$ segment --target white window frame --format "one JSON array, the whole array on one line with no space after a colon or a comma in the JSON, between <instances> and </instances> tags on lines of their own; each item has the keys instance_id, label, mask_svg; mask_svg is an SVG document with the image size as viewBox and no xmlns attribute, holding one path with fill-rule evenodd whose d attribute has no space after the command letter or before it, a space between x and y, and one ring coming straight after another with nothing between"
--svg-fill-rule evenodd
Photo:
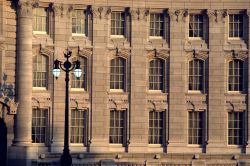
<instances>
[{"instance_id":1,"label":"white window frame","mask_svg":"<svg viewBox=\"0 0 250 166\"><path fill-rule=\"evenodd\" d=\"M244 146L245 134L244 136L245 124L246 126L245 121L245 115L246 117L245 111L238 112L232 111L231 112L227 112L227 125L226 123L227 127L226 126L227 130L227 145L233 147L240 147ZM242 139L241 137L242 144L229 144L229 129L230 131L229 124L229 115L230 113L234 114L235 113L242 113L242 120L241 118L242 124L242 130L241 128L242 132ZM230 128L234 130L235 129L234 126L234 122L233 124L233 128Z\"/></svg>"},{"instance_id":2,"label":"white window frame","mask_svg":"<svg viewBox=\"0 0 250 166\"><path fill-rule=\"evenodd\" d=\"M116 109L110 109L109 124L109 143L110 145L119 147L123 146L126 142L125 143L126 137L126 131L127 125L126 127L127 117L127 110L125 109L118 110ZM118 142L113 143L112 144L110 140L112 136L115 137L119 137L119 135L114 135L118 133L116 133L113 135L111 135L111 128L117 129L118 128L122 128L123 132L122 130L122 137L121 135L122 139L120 143L118 139ZM118 118L119 122L119 126L116 126L116 125L115 121L118 119L115 119L116 117L114 119L114 126L111 127L111 114L112 110L114 112L119 112L119 116ZM123 126L120 126L120 119L122 113L123 115ZM120 133L120 130L119 131Z\"/></svg>"},{"instance_id":3,"label":"white window frame","mask_svg":"<svg viewBox=\"0 0 250 166\"><path fill-rule=\"evenodd\" d=\"M205 18L204 20L204 15L200 13L190 13L188 17L188 38L191 40L202 40L204 37L204 27L205 29L204 24ZM202 28L199 27L199 31L201 28L202 32L202 36L194 37L194 33L193 36L190 36L190 26L189 28L190 22L190 17L193 16L197 16L197 15L201 16L203 21L202 24ZM199 25L199 21L198 23L195 23Z\"/></svg>"},{"instance_id":4,"label":"white window frame","mask_svg":"<svg viewBox=\"0 0 250 166\"><path fill-rule=\"evenodd\" d=\"M86 26L87 23L86 18L87 20L86 10L84 9L74 9L72 13L72 20L71 18L72 22L72 36L82 36L82 37L86 36L86 28L87 24ZM76 11L82 11L83 13L82 17L79 19L82 21L80 26L81 26L83 33L74 33L73 30L73 16L74 12L78 12ZM76 23L76 27L80 25L77 24L77 20ZM78 18L76 15L75 19L78 20Z\"/></svg>"},{"instance_id":5,"label":"white window frame","mask_svg":"<svg viewBox=\"0 0 250 166\"><path fill-rule=\"evenodd\" d=\"M37 59L39 55L40 56L42 57L42 64L40 64L36 63L37 68L39 68L38 65L45 65L45 69L47 70L45 71L37 71L39 70L35 71L34 72L34 68L33 66L32 77L32 89L35 90L46 90L48 86L48 72L49 58L45 55L39 53L35 54L32 58L33 58L33 62L32 65L34 66L34 60L35 56ZM34 80L34 74L35 72L38 73L45 73L45 86L34 86L34 81L36 81L36 82L41 81L43 80L38 80L36 79ZM44 66L40 66L43 68Z\"/></svg>"},{"instance_id":6,"label":"white window frame","mask_svg":"<svg viewBox=\"0 0 250 166\"><path fill-rule=\"evenodd\" d=\"M188 92L191 93L201 93L205 92L205 60L197 58L195 58L188 61ZM202 61L203 65L202 80L201 85L202 83L202 89L200 90L190 90L189 88L189 84L190 80L189 82L190 72L190 63L191 61L195 61L196 60ZM198 75L193 76L195 77Z\"/></svg>"},{"instance_id":7,"label":"white window frame","mask_svg":"<svg viewBox=\"0 0 250 166\"><path fill-rule=\"evenodd\" d=\"M113 38L125 38L126 28L126 18L125 11L115 10L113 11L112 11L110 15L111 15L110 24L110 37ZM123 29L123 34L112 34L112 28L116 30L114 31L117 32L117 26L113 27L112 26L112 21L114 20L114 23L117 19L116 18L114 19L112 19L112 14L118 14L119 12L121 16L121 20L118 20L118 21L123 23L123 27L119 27L122 29ZM122 16L124 17L122 20ZM117 17L116 15L115 17Z\"/></svg>"},{"instance_id":8,"label":"white window frame","mask_svg":"<svg viewBox=\"0 0 250 166\"><path fill-rule=\"evenodd\" d=\"M109 82L110 86L109 84L110 90L112 92L125 92L126 88L126 76L127 72L126 70L127 64L127 60L125 58L121 57L115 57L110 60L110 73L109 78L110 78ZM118 62L119 58L123 63L124 65L122 66L124 71L123 73L120 72L116 73L115 70L117 68L119 68L119 72L121 67L120 65L119 67L120 62L118 65L114 66L114 73L112 73L111 67L112 69L112 63L113 59L116 63L116 59ZM113 74L114 79L113 83L115 87L116 85L117 83L119 87L118 88L111 88L111 80L112 74ZM123 77L124 82L120 82L120 78ZM119 77L117 82L116 77ZM123 87L121 87L119 86L123 85Z\"/></svg>"},{"instance_id":9,"label":"white window frame","mask_svg":"<svg viewBox=\"0 0 250 166\"><path fill-rule=\"evenodd\" d=\"M88 109L83 109L71 108L70 111L71 109L70 116L71 114L70 119L70 136L69 141L71 145L75 145L78 146L78 145L82 146L86 146L87 145L88 131L87 133L88 129ZM82 135L83 142L79 143L81 142L75 142L73 141L72 143L72 132L74 131L73 128L79 129L79 128L83 129L82 134L84 135ZM73 111L80 112L82 113L83 117L79 117L79 114L76 114L76 117L74 117L74 120L78 121L78 124L76 125L73 126L72 124L73 122ZM79 126L79 122L80 124L81 122L80 120L83 120L83 125L85 126ZM81 135L78 134L77 137L81 137Z\"/></svg>"},{"instance_id":10,"label":"white window frame","mask_svg":"<svg viewBox=\"0 0 250 166\"><path fill-rule=\"evenodd\" d=\"M49 119L50 115L49 117L50 112L49 108L41 108L33 107L32 110L32 131L33 131L33 127L37 127L42 128L40 127L39 127L40 125L39 123L39 126L36 125L37 126L33 126L33 120L36 119L40 119L40 117L34 117L33 110L46 111L46 116L45 114L46 122L45 127L43 125L43 128L45 128L45 133L43 134L45 134L44 137L45 137L44 140L45 138L44 142L33 142L33 139L32 137L32 144L40 145L43 146L48 144L49 136ZM36 135L36 134L33 134L33 132L31 132L32 136L33 137L33 135ZM39 136L42 133L38 133ZM34 122L34 123L38 123L36 122L38 121ZM39 120L40 122L42 121L40 120Z\"/></svg>"},{"instance_id":11,"label":"white window frame","mask_svg":"<svg viewBox=\"0 0 250 166\"><path fill-rule=\"evenodd\" d=\"M149 21L150 19L149 24L149 38L152 39L163 39L164 35L165 32L163 31L165 30L164 25L164 20L165 22L164 17L164 13L155 12L151 12L149 15ZM151 21L152 14L153 15L159 15L161 16L161 20L159 21L154 20L154 26L155 25L156 25L156 23L160 24L161 22L162 29L160 29L160 33L162 30L162 34L155 36L154 34L152 37L151 32L151 22L153 22L153 21ZM154 31L156 31L155 27L157 27L155 26L154 29Z\"/></svg>"},{"instance_id":12,"label":"white window frame","mask_svg":"<svg viewBox=\"0 0 250 166\"><path fill-rule=\"evenodd\" d=\"M244 38L244 15L240 13L229 13L228 16L228 31L227 35L229 40L240 40ZM230 16L232 15L237 15L242 16L242 37L230 37ZM239 34L239 31L238 32Z\"/></svg>"},{"instance_id":13,"label":"white window frame","mask_svg":"<svg viewBox=\"0 0 250 166\"><path fill-rule=\"evenodd\" d=\"M245 83L245 79L244 76L245 78L244 67L244 62L245 64L244 60L238 59L233 59L227 62L227 92L230 93L240 93L244 92L244 87L245 89L244 85ZM242 90L229 90L229 75L230 77L229 71L230 73L229 64L231 62L235 60L237 60L242 62L242 80L241 85L242 83L241 87L242 85ZM235 78L235 75L234 76Z\"/></svg>"},{"instance_id":14,"label":"white window frame","mask_svg":"<svg viewBox=\"0 0 250 166\"><path fill-rule=\"evenodd\" d=\"M47 33L48 29L48 22L49 24L48 17L48 8L44 7L37 7L39 8L34 8L33 11L33 30L32 28L33 34L47 34L48 32ZM41 30L43 31L40 31L36 29L34 31L34 25L37 26L38 26L36 21L36 23L34 23L36 19L37 22L37 17L41 17L44 18L45 16L45 31ZM44 9L45 11L45 15L47 16L41 15L43 16L35 15L36 10L41 10ZM44 21L42 18L42 22ZM40 24L43 25L43 23Z\"/></svg>"}]
</instances>

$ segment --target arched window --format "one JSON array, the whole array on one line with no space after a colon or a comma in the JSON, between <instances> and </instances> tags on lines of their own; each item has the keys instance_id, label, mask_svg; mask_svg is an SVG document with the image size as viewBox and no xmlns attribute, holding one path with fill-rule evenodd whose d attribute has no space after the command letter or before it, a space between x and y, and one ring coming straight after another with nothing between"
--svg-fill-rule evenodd
<instances>
[{"instance_id":1,"label":"arched window","mask_svg":"<svg viewBox=\"0 0 250 166\"><path fill-rule=\"evenodd\" d=\"M164 65L163 60L159 59L154 59L150 61L149 72L149 90L163 90L163 82L164 78L163 80L164 70Z\"/></svg>"},{"instance_id":2,"label":"arched window","mask_svg":"<svg viewBox=\"0 0 250 166\"><path fill-rule=\"evenodd\" d=\"M125 60L122 58L119 57L111 60L110 71L110 89L119 89L124 90L125 82L125 68L126 70Z\"/></svg>"},{"instance_id":3,"label":"arched window","mask_svg":"<svg viewBox=\"0 0 250 166\"><path fill-rule=\"evenodd\" d=\"M82 74L80 78L78 80L73 73L72 71L72 77L71 88L76 88L85 89L86 91L87 87L87 58L83 57L79 57L78 59L80 62L80 66L82 70Z\"/></svg>"},{"instance_id":4,"label":"arched window","mask_svg":"<svg viewBox=\"0 0 250 166\"><path fill-rule=\"evenodd\" d=\"M47 72L48 58L46 56L38 54L38 55L33 56L33 87L47 87Z\"/></svg>"},{"instance_id":5,"label":"arched window","mask_svg":"<svg viewBox=\"0 0 250 166\"><path fill-rule=\"evenodd\" d=\"M229 64L228 73L229 71L228 76L228 90L231 91L242 91L243 89L243 61L236 59L235 59L229 62Z\"/></svg>"},{"instance_id":6,"label":"arched window","mask_svg":"<svg viewBox=\"0 0 250 166\"><path fill-rule=\"evenodd\" d=\"M189 90L200 91L202 91L204 87L204 63L203 61L198 59L194 59L189 62Z\"/></svg>"}]
</instances>

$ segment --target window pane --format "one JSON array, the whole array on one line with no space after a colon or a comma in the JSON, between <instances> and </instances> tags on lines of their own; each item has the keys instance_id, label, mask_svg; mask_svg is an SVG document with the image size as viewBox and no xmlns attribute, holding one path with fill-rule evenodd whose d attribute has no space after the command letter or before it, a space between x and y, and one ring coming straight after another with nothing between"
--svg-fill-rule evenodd
<instances>
[{"instance_id":1,"label":"window pane","mask_svg":"<svg viewBox=\"0 0 250 166\"><path fill-rule=\"evenodd\" d=\"M43 109L33 108L32 111L32 143L45 143L47 138L47 133L48 125L47 127L48 121L48 111L47 109Z\"/></svg>"},{"instance_id":2,"label":"window pane","mask_svg":"<svg viewBox=\"0 0 250 166\"><path fill-rule=\"evenodd\" d=\"M71 111L71 126L70 143L79 143L84 144L85 137L86 121L86 110L74 109L72 110Z\"/></svg>"},{"instance_id":3,"label":"window pane","mask_svg":"<svg viewBox=\"0 0 250 166\"><path fill-rule=\"evenodd\" d=\"M188 113L189 117L188 115L189 120L188 123L189 121L188 129L189 133L188 131L189 137L188 135L189 140L189 144L202 144L203 132L204 128L203 130L203 114L205 113L201 112L190 112Z\"/></svg>"}]
</instances>

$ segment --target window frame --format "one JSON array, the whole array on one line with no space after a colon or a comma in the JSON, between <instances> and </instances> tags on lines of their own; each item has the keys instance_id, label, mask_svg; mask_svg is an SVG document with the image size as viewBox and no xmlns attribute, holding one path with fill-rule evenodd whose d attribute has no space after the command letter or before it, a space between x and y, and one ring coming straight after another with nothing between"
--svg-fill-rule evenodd
<instances>
[{"instance_id":1,"label":"window frame","mask_svg":"<svg viewBox=\"0 0 250 166\"><path fill-rule=\"evenodd\" d=\"M166 114L167 114L166 110L163 111L151 110L148 113L148 145L151 147L160 147L164 146L165 142L164 143L166 136ZM155 113L159 114L157 121L158 121L158 126L155 126L155 121L156 121L154 118L152 124L154 126L150 126L151 122L149 121L153 119L150 119L150 113L157 114ZM153 131L157 130L158 131L158 135L156 136L160 137L158 139L159 142L155 143L150 143L150 136L155 140L155 135L154 135L155 132ZM162 119L160 119L162 122L161 126L159 126L159 120L160 116L162 116ZM153 134L151 135L150 134L150 128L152 128L152 132ZM162 134L160 136L159 131L160 130L162 130ZM161 113L162 115L160 115ZM155 118L155 115L154 116ZM162 129L159 129L160 128Z\"/></svg>"},{"instance_id":2,"label":"window frame","mask_svg":"<svg viewBox=\"0 0 250 166\"><path fill-rule=\"evenodd\" d=\"M153 11L149 13L149 39L162 39L164 38L165 28L166 25L164 25L165 23L165 18L164 14L166 13L162 12L153 12ZM161 20L157 22L158 23L161 22L162 29L161 28L160 32L162 31L162 35L161 32L160 35L154 36L156 35L151 35L151 21L152 23L151 19L151 15L161 15ZM155 23L154 21L154 26L156 23L156 21ZM154 30L156 30L155 28Z\"/></svg>"},{"instance_id":3,"label":"window frame","mask_svg":"<svg viewBox=\"0 0 250 166\"><path fill-rule=\"evenodd\" d=\"M113 38L125 38L126 32L126 12L123 10L112 10L110 14L110 37ZM121 30L122 28L122 34L115 34L117 33L113 34L112 32L112 29L115 29L115 32L117 32L117 28L115 25L115 27L112 26L112 22L113 20L116 21L116 17L118 16L115 16L115 19L112 19L112 14L114 14L115 12L116 14L120 13L121 18L120 22L118 19L119 23L121 22L123 23L123 27L120 27ZM123 15L123 19L122 21L122 17ZM114 24L116 25L116 23Z\"/></svg>"},{"instance_id":4,"label":"window frame","mask_svg":"<svg viewBox=\"0 0 250 166\"><path fill-rule=\"evenodd\" d=\"M244 15L243 13L237 12L236 13L234 12L228 14L228 20L227 18L228 23L227 27L228 25L228 31L227 36L229 40L243 40L244 38L244 26L245 22ZM240 37L241 36L235 37L230 37L230 15L237 15L242 16L242 36ZM241 32L236 31L239 33ZM234 22L233 23L234 25ZM233 30L234 32L234 29Z\"/></svg>"},{"instance_id":5,"label":"window frame","mask_svg":"<svg viewBox=\"0 0 250 166\"><path fill-rule=\"evenodd\" d=\"M164 93L166 89L165 87L166 83L166 79L167 75L165 74L167 74L166 67L166 59L163 59L159 57L157 57L149 59L148 64L148 84L147 82L148 86L147 84L148 88L148 91L154 93L152 92L160 93ZM159 85L163 88L155 89L150 89L150 77L155 77L155 75L151 75L150 72L151 67L150 65L152 61L154 61L155 60L160 60L160 61L162 64L162 85Z\"/></svg>"},{"instance_id":6,"label":"window frame","mask_svg":"<svg viewBox=\"0 0 250 166\"><path fill-rule=\"evenodd\" d=\"M227 127L227 146L235 147L236 146L240 147L244 146L244 142L246 138L245 137L245 132L246 126L245 128L246 122L246 118L245 120L246 116L245 118L246 114L246 113L243 109L243 111L231 111L227 112L227 125L226 123ZM238 140L242 142L242 144L230 144L229 141L229 129L230 131L229 124L229 114L231 113L233 114L238 113L238 114L242 113L242 120L241 118L242 126L241 131L242 136L241 140ZM233 120L233 128L230 128L234 130L235 130L234 126L235 124ZM238 134L237 137L239 137Z\"/></svg>"},{"instance_id":7,"label":"window frame","mask_svg":"<svg viewBox=\"0 0 250 166\"><path fill-rule=\"evenodd\" d=\"M80 37L85 37L87 33L88 21L87 9L83 8L74 8L71 15L71 27L72 25L71 32L72 36L75 37L79 36ZM84 25L82 26L83 30L82 29L83 33L73 33L73 12L75 11L83 11L83 17L80 19L83 19ZM77 22L76 25L77 27ZM77 20L77 17L76 18Z\"/></svg>"},{"instance_id":8,"label":"window frame","mask_svg":"<svg viewBox=\"0 0 250 166\"><path fill-rule=\"evenodd\" d=\"M127 131L128 125L127 127L127 122L128 118L127 120L128 114L127 116L128 112L127 109L110 109L109 112L109 145L112 146L120 146L125 147L126 143L127 135ZM120 137L116 135L114 135L117 134L116 132L113 136L112 134L111 136L111 128L118 129L117 128L117 126L113 126L111 127L111 113L112 111L121 113L122 111L123 117L123 124L122 131L123 129L122 134L122 142L120 143L111 143L110 139L111 139L112 136L115 137ZM116 120L117 119L114 119L114 125ZM121 115L119 113L119 119ZM119 122L119 126L120 128L120 124Z\"/></svg>"},{"instance_id":9,"label":"window frame","mask_svg":"<svg viewBox=\"0 0 250 166\"><path fill-rule=\"evenodd\" d=\"M37 34L40 35L38 34L44 35L48 34L49 24L49 14L48 7L46 7L40 6L42 7L33 8L33 9L32 13L33 11L32 30L33 34ZM45 27L45 31L40 31L36 29L34 31L34 23L35 25L36 28L38 26L37 23L37 17L45 17ZM35 16L34 14L34 10L38 10L39 9L44 9L45 11L46 16L40 16L36 14ZM33 22L35 21L34 18L35 20L36 18L36 23ZM43 28L44 28L44 27L40 27Z\"/></svg>"},{"instance_id":10,"label":"window frame","mask_svg":"<svg viewBox=\"0 0 250 166\"><path fill-rule=\"evenodd\" d=\"M187 130L187 142L188 146L198 146L202 147L204 145L205 141L206 133L205 135L206 129L206 111L204 110L198 111L192 110L188 110L188 116L187 114L188 119L187 128L188 132ZM199 118L200 118L199 121L200 121L202 126L199 126L201 124L198 124L198 126L200 128L190 128L190 119L190 114L198 114ZM201 136L196 135L196 137L192 135L190 135L190 131L189 131L191 129L192 131L195 130L197 134L197 130L201 129ZM190 138L191 138L191 142L195 142L195 140L194 140L195 138L197 143L188 143L190 142ZM199 138L197 137L201 137L200 144L199 142ZM198 122L196 118L195 121L196 122ZM194 122L194 119L192 119L193 121L191 122ZM200 114L202 115L199 115Z\"/></svg>"},{"instance_id":11,"label":"window frame","mask_svg":"<svg viewBox=\"0 0 250 166\"><path fill-rule=\"evenodd\" d=\"M234 58L232 60L231 58L228 62L227 60L227 92L230 93L244 93L245 89L245 73L244 68L245 64L245 60ZM242 69L241 67L242 73L242 80L241 84L242 90L238 89L240 90L229 90L229 82L230 70L229 66L230 62L236 61L234 60L236 60L242 63ZM235 70L234 72L235 68L233 71L235 74ZM239 85L240 87L240 83L239 81ZM234 75L233 75L234 77L236 76ZM235 84L234 82L233 85ZM239 72L240 74L240 71Z\"/></svg>"},{"instance_id":12,"label":"window frame","mask_svg":"<svg viewBox=\"0 0 250 166\"><path fill-rule=\"evenodd\" d=\"M188 61L188 75L187 73L188 77L188 88L187 88L189 93L205 93L206 88L205 84L206 76L206 60L198 58L193 58L189 60ZM202 89L200 90L190 90L189 88L190 80L189 82L190 76L190 62L192 61L196 61L194 60L201 61L203 66L201 67L203 67L202 78L202 84L201 82L202 86ZM198 76L193 74L193 77L197 77ZM196 72L194 71L193 71L194 73Z\"/></svg>"},{"instance_id":13,"label":"window frame","mask_svg":"<svg viewBox=\"0 0 250 166\"><path fill-rule=\"evenodd\" d=\"M80 108L82 109L75 108L71 108L70 111L70 117L69 134L69 141L70 145L75 146L84 146L84 147L88 145L88 135L89 119L89 112L87 108ZM83 134L82 138L84 142L81 143L77 142L75 143L70 140L72 140L71 136L72 138L72 111L81 112L79 111L83 112L83 116L85 116L81 119L85 120L83 122L84 127L83 125ZM79 120L78 114L76 118L76 120ZM76 128L81 128L78 126L73 126ZM78 137L80 136L79 134Z\"/></svg>"},{"instance_id":14,"label":"window frame","mask_svg":"<svg viewBox=\"0 0 250 166\"><path fill-rule=\"evenodd\" d=\"M46 111L46 120L45 124L46 123L44 139L45 139L44 142L33 142L33 138L32 139L32 144L39 146L48 146L50 137L50 109L47 107L40 108L36 107L32 107L32 117L31 132L31 137L33 137L33 120L34 119L33 112L34 109L42 111ZM36 116L35 118L37 118ZM39 128L41 128L40 126Z\"/></svg>"},{"instance_id":15,"label":"window frame","mask_svg":"<svg viewBox=\"0 0 250 166\"><path fill-rule=\"evenodd\" d=\"M206 27L205 28L205 24L204 20L205 22L204 13L203 15L200 11L199 13L190 13L188 16L188 39L193 40L203 40L205 36L204 32ZM202 30L201 34L203 35L201 36L194 37L194 33L193 36L190 36L190 17L193 16L198 16L196 15L202 16L202 27L201 31ZM198 23L199 25L199 22Z\"/></svg>"},{"instance_id":16,"label":"window frame","mask_svg":"<svg viewBox=\"0 0 250 166\"><path fill-rule=\"evenodd\" d=\"M123 57L119 56L120 57L114 57L110 59L109 64L110 64L109 69L109 88L110 92L124 92L126 91L127 75L127 68L128 64L127 63L127 59ZM114 82L114 87L116 86L117 82L118 81L114 79L117 77L114 76L118 76L119 77L118 86L124 85L123 86L123 88L117 88L119 89L113 88L111 88L111 84L112 68L111 70L112 66L112 61L114 60L116 67L115 65L114 70L113 76L114 78L113 84ZM117 67L119 68L119 72L121 67L119 65L118 67L115 60L117 59L117 60L121 59L123 63L123 69L124 73L115 73ZM120 79L122 75L124 81L120 83ZM118 65L121 63L119 61L119 64Z\"/></svg>"},{"instance_id":17,"label":"window frame","mask_svg":"<svg viewBox=\"0 0 250 166\"><path fill-rule=\"evenodd\" d=\"M73 72L71 74L71 82L70 80L71 86L71 91L88 91L88 70L89 64L88 57L84 56L76 56L71 59L77 60L77 59L81 62L80 67L82 70L82 74L80 78L81 79L83 77L84 77L83 80L79 80L76 78ZM82 81L84 85L84 87L83 88L79 87L81 88L77 87L78 88L72 87L73 83L73 81L80 82L78 81ZM85 63L83 64L85 65L83 65L81 60L79 59L83 59ZM82 69L85 69L85 73L84 75L84 70Z\"/></svg>"},{"instance_id":18,"label":"window frame","mask_svg":"<svg viewBox=\"0 0 250 166\"><path fill-rule=\"evenodd\" d=\"M48 89L49 79L49 62L50 64L49 56L45 54L39 53L35 53L35 56L33 53L32 58L40 56L43 58L43 57L45 58L46 66L45 65L46 72L36 71L38 73L44 73L46 74L45 79L45 87L41 87L35 86L33 85L34 81L34 67L32 69L32 89L35 90L46 90ZM34 66L34 59L32 59L32 65ZM38 64L37 62L36 64Z\"/></svg>"}]
</instances>

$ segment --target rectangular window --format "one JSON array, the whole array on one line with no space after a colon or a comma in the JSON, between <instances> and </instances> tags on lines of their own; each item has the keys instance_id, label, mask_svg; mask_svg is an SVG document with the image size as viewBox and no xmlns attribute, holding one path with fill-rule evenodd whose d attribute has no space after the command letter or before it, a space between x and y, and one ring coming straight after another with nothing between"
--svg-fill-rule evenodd
<instances>
[{"instance_id":1,"label":"rectangular window","mask_svg":"<svg viewBox=\"0 0 250 166\"><path fill-rule=\"evenodd\" d=\"M164 26L162 25L164 25L163 22L164 24L163 14L159 13L151 13L150 16L150 36L158 36L163 37Z\"/></svg>"},{"instance_id":2,"label":"rectangular window","mask_svg":"<svg viewBox=\"0 0 250 166\"><path fill-rule=\"evenodd\" d=\"M42 88L46 88L47 86L47 70L48 58L46 56L39 54L38 55L34 55L33 58L33 87Z\"/></svg>"},{"instance_id":3,"label":"rectangular window","mask_svg":"<svg viewBox=\"0 0 250 166\"><path fill-rule=\"evenodd\" d=\"M243 143L243 128L244 124L243 122L244 113L242 112L229 112L228 115L228 144L231 145L242 145Z\"/></svg>"},{"instance_id":4,"label":"rectangular window","mask_svg":"<svg viewBox=\"0 0 250 166\"><path fill-rule=\"evenodd\" d=\"M243 36L243 15L241 14L229 14L229 37L232 38L242 38Z\"/></svg>"},{"instance_id":5,"label":"rectangular window","mask_svg":"<svg viewBox=\"0 0 250 166\"><path fill-rule=\"evenodd\" d=\"M123 110L111 110L110 113L110 125L109 142L111 144L122 144L124 143L125 133L125 111Z\"/></svg>"},{"instance_id":6,"label":"rectangular window","mask_svg":"<svg viewBox=\"0 0 250 166\"><path fill-rule=\"evenodd\" d=\"M124 35L125 33L125 13L123 12L112 12L111 15L111 35Z\"/></svg>"},{"instance_id":7,"label":"rectangular window","mask_svg":"<svg viewBox=\"0 0 250 166\"><path fill-rule=\"evenodd\" d=\"M85 110L84 110L75 109L71 110L71 132L70 143L74 143L83 144L85 143L87 130L86 131L87 119L87 111Z\"/></svg>"},{"instance_id":8,"label":"rectangular window","mask_svg":"<svg viewBox=\"0 0 250 166\"><path fill-rule=\"evenodd\" d=\"M46 141L48 130L48 109L44 109L34 108L32 110L32 143L45 143Z\"/></svg>"},{"instance_id":9,"label":"rectangular window","mask_svg":"<svg viewBox=\"0 0 250 166\"><path fill-rule=\"evenodd\" d=\"M149 111L149 130L148 137L149 144L161 144L163 143L163 139L164 123L164 112Z\"/></svg>"},{"instance_id":10,"label":"rectangular window","mask_svg":"<svg viewBox=\"0 0 250 166\"><path fill-rule=\"evenodd\" d=\"M48 20L47 9L45 8L34 8L33 11L33 31L40 33L46 33L47 31L47 26Z\"/></svg>"},{"instance_id":11,"label":"rectangular window","mask_svg":"<svg viewBox=\"0 0 250 166\"><path fill-rule=\"evenodd\" d=\"M203 123L204 117L204 112L195 112L193 111L188 113L189 120L188 127L188 143L191 144L202 144L203 142L203 129L204 121Z\"/></svg>"},{"instance_id":12,"label":"rectangular window","mask_svg":"<svg viewBox=\"0 0 250 166\"><path fill-rule=\"evenodd\" d=\"M72 34L75 35L81 35L85 34L85 21L86 23L85 16L85 10L73 10L72 15Z\"/></svg>"},{"instance_id":13,"label":"rectangular window","mask_svg":"<svg viewBox=\"0 0 250 166\"><path fill-rule=\"evenodd\" d=\"M190 14L189 17L189 37L203 37L203 15L199 14Z\"/></svg>"}]
</instances>

